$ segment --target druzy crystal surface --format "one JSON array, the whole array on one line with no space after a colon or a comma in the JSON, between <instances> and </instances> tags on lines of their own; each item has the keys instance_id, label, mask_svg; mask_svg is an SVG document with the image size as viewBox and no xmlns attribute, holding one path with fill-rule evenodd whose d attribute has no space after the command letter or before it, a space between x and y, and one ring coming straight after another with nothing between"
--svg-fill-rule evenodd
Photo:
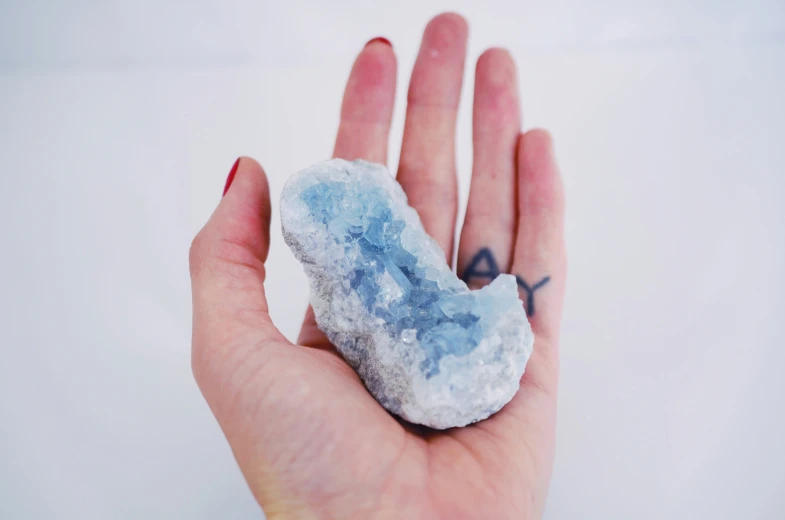
<instances>
[{"instance_id":1,"label":"druzy crystal surface","mask_svg":"<svg viewBox=\"0 0 785 520\"><path fill-rule=\"evenodd\" d=\"M415 210L408 206L405 194L384 166L367 162L333 159L303 170L290 178L282 194L281 215L284 238L296 256L303 264L311 287L311 301L318 325L361 378L369 391L385 408L411 422L441 429L473 423L495 413L514 396L533 346L533 336L512 275L501 275L484 288L473 291L451 271L438 244L426 234Z\"/></svg>"}]
</instances>

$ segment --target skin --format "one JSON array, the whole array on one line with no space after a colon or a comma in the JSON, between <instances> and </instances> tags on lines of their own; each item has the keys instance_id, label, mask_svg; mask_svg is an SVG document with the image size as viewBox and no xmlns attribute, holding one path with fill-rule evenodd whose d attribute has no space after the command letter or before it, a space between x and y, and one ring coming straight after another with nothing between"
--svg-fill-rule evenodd
<instances>
[{"instance_id":1,"label":"skin","mask_svg":"<svg viewBox=\"0 0 785 520\"><path fill-rule=\"evenodd\" d=\"M474 90L473 127L474 161L468 208L458 247L457 271L461 274L477 252L489 247L500 269L534 282L549 275L550 281L536 292L536 313L529 317L535 334L535 347L516 397L493 417L465 428L437 431L404 423L387 413L370 395L318 328L309 308L296 346L287 340L271 322L263 284L270 236L270 195L264 171L252 158L241 158L231 187L191 246L190 263L193 292L193 373L224 433L252 492L269 519L393 519L534 519L542 516L554 459L558 373L558 347L566 268L563 228L563 191L550 135L541 129L522 133L515 65L507 50L489 49L477 60ZM451 259L457 214L455 127L466 53L467 23L458 14L444 13L429 21L411 79L398 178L428 231ZM355 62L345 89L334 156L385 162L395 90L396 60L392 47L376 39L363 48ZM474 289L490 281L480 277L467 280Z\"/></svg>"}]
</instances>

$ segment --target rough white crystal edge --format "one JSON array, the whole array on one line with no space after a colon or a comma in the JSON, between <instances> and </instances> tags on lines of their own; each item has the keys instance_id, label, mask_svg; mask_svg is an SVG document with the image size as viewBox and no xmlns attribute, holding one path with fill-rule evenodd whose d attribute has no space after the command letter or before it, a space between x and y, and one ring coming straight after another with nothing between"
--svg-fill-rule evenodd
<instances>
[{"instance_id":1,"label":"rough white crystal edge","mask_svg":"<svg viewBox=\"0 0 785 520\"><path fill-rule=\"evenodd\" d=\"M527 320L518 313L508 312L499 321L493 332L483 339L473 351L465 356L446 355L441 361L441 373L427 380L420 375L412 373L415 401L404 406L401 415L411 422L422 424L438 429L442 429L470 424L486 418L498 411L513 398L517 391L533 346L533 336ZM449 391L450 385L461 386L467 395L456 403L455 390ZM498 358L498 362L490 363L484 360ZM472 374L469 380L465 376L468 370ZM521 330L526 331L518 339Z\"/></svg>"}]
</instances>

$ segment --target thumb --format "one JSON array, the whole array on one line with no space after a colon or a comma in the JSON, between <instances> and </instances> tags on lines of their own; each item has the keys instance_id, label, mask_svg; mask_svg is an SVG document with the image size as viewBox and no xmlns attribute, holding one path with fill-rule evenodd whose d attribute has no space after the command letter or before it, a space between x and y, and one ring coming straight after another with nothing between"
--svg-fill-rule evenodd
<instances>
[{"instance_id":1,"label":"thumb","mask_svg":"<svg viewBox=\"0 0 785 520\"><path fill-rule=\"evenodd\" d=\"M228 178L224 196L208 222L193 240L189 255L193 304L193 366L198 381L202 366L217 354L227 351L253 337L255 343L266 340L286 340L270 321L264 289L265 265L269 247L271 206L267 179L261 166L251 158L241 157L235 164Z\"/></svg>"}]
</instances>

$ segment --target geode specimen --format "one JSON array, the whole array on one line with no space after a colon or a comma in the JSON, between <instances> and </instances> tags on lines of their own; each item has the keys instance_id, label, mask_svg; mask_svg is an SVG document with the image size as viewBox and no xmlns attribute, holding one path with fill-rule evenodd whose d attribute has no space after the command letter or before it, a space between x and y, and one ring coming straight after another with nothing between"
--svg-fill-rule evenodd
<instances>
[{"instance_id":1,"label":"geode specimen","mask_svg":"<svg viewBox=\"0 0 785 520\"><path fill-rule=\"evenodd\" d=\"M306 169L290 177L282 193L281 218L285 241L304 266L310 282L312 305L320 328L359 375L371 394L389 411L409 421L440 429L471 424L496 412L514 396L533 346L533 337L513 276L504 274L480 290L472 291L451 270L440 247L424 230L416 211L408 206L405 193L384 166L363 161L346 162L335 158Z\"/></svg>"}]
</instances>

